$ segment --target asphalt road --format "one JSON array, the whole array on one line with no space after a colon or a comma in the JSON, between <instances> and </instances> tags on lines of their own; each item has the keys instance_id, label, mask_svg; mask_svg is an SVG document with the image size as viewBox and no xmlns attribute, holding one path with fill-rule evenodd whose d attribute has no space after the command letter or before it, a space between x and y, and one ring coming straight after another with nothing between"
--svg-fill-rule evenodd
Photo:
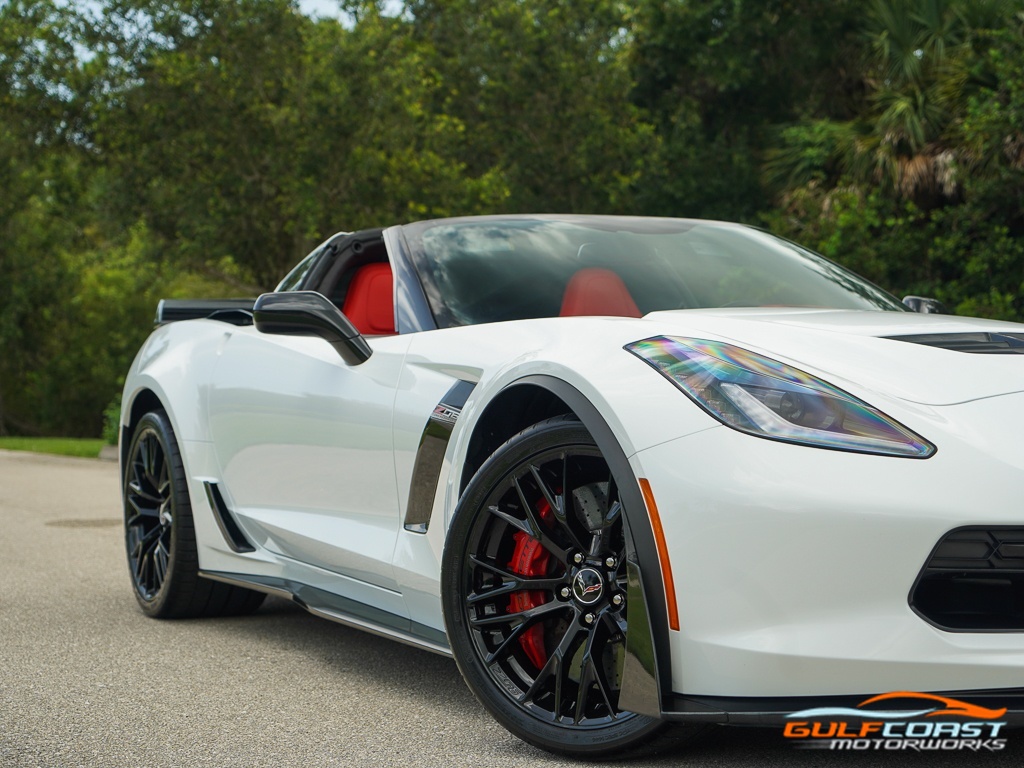
<instances>
[{"instance_id":1,"label":"asphalt road","mask_svg":"<svg viewBox=\"0 0 1024 768\"><path fill-rule=\"evenodd\" d=\"M469 694L452 661L315 618L281 600L269 600L254 616L232 619L161 622L145 618L137 609L130 589L121 542L116 466L110 463L0 451L0 766L104 767L109 766L303 766L580 766L530 748L498 727ZM636 762L603 765L695 766L1019 766L1024 764L1024 730L1010 732L1006 751L999 753L836 753L794 750L776 729L717 728L682 752Z\"/></svg>"}]
</instances>

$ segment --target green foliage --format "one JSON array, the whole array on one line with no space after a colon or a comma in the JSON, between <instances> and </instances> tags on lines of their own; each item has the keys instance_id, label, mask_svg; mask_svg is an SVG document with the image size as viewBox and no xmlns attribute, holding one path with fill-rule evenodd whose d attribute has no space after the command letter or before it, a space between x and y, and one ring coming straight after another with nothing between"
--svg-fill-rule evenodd
<instances>
[{"instance_id":1,"label":"green foliage","mask_svg":"<svg viewBox=\"0 0 1024 768\"><path fill-rule=\"evenodd\" d=\"M523 0L513 3L502 0L416 0L406 4L410 48L419 76L434 83L432 98L421 108L458 128L450 136L458 158L472 177L491 177L504 185L502 199L492 201L490 211L527 211L598 212L630 209L633 189L655 144L652 129L630 97L631 84L623 32L628 22L625 6L613 0Z\"/></svg>"},{"instance_id":2,"label":"green foliage","mask_svg":"<svg viewBox=\"0 0 1024 768\"><path fill-rule=\"evenodd\" d=\"M103 411L103 425L101 437L105 445L117 445L120 431L120 415L122 398L119 392L110 402Z\"/></svg>"},{"instance_id":3,"label":"green foliage","mask_svg":"<svg viewBox=\"0 0 1024 768\"><path fill-rule=\"evenodd\" d=\"M858 187L851 185L824 192L808 187L790 196L788 208L763 215L763 223L770 229L814 249L900 295L910 294L936 297L955 313L1019 321L1024 319L1024 243L1005 227L993 226L988 221L971 219L969 206L924 211L911 202L895 200L875 190L865 195Z\"/></svg>"},{"instance_id":4,"label":"green foliage","mask_svg":"<svg viewBox=\"0 0 1024 768\"><path fill-rule=\"evenodd\" d=\"M783 128L765 166L765 181L776 191L779 208L763 216L769 227L797 238L860 271L893 291L934 296L958 313L1017 320L1024 319L1024 76L1024 42L1021 0L928 0L873 0L863 28L865 109L852 120L808 120Z\"/></svg>"},{"instance_id":5,"label":"green foliage","mask_svg":"<svg viewBox=\"0 0 1024 768\"><path fill-rule=\"evenodd\" d=\"M631 55L634 77L634 98L650 112L658 128L659 148L644 179L640 210L652 213L746 220L752 220L769 202L761 178L761 168L778 126L811 114L846 117L859 101L858 83L847 63L857 58L853 51L862 4L849 0L827 3L804 0L707 0L703 2L649 0L636 4Z\"/></svg>"},{"instance_id":6,"label":"green foliage","mask_svg":"<svg viewBox=\"0 0 1024 768\"><path fill-rule=\"evenodd\" d=\"M612 212L721 218L761 223L867 275L891 291L935 296L961 313L1024 320L1024 0L699 0L407 0L400 7L378 0L340 0L348 21L306 18L293 0L8 0L0 10L0 433L99 435L134 353L150 330L155 304L162 297L251 296L274 285L290 266L331 233L424 218L507 211Z\"/></svg>"},{"instance_id":7,"label":"green foliage","mask_svg":"<svg viewBox=\"0 0 1024 768\"><path fill-rule=\"evenodd\" d=\"M6 450L29 451L39 453L87 458L97 458L104 444L102 440L94 439L58 438L35 437L0 437L0 450Z\"/></svg>"}]
</instances>

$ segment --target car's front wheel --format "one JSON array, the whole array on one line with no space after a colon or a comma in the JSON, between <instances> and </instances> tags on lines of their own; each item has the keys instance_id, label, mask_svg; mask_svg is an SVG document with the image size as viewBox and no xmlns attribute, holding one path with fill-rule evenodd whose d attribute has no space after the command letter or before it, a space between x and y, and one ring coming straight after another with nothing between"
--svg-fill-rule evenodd
<instances>
[{"instance_id":1,"label":"car's front wheel","mask_svg":"<svg viewBox=\"0 0 1024 768\"><path fill-rule=\"evenodd\" d=\"M262 593L205 579L199 576L196 537L184 468L172 425L163 410L146 413L136 425L127 455L123 488L125 539L129 569L136 598L144 613L155 618L175 618L245 614L257 609L265 597Z\"/></svg>"},{"instance_id":2,"label":"car's front wheel","mask_svg":"<svg viewBox=\"0 0 1024 768\"><path fill-rule=\"evenodd\" d=\"M442 599L449 640L459 668L471 689L500 723L523 740L550 751L582 757L605 757L651 744L666 723L619 708L619 701L628 617L623 510L615 478L586 428L572 417L556 417L531 426L504 444L478 471L461 500L448 535L442 566Z\"/></svg>"}]
</instances>

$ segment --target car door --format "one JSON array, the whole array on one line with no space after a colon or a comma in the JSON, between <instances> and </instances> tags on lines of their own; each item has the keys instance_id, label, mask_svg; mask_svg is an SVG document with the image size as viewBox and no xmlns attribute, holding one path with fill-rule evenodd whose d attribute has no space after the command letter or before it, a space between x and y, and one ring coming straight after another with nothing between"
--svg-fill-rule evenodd
<instances>
[{"instance_id":1,"label":"car door","mask_svg":"<svg viewBox=\"0 0 1024 768\"><path fill-rule=\"evenodd\" d=\"M348 583L356 594L361 583L395 591L397 613L400 601L391 561L400 522L393 456L392 409L408 340L400 336L369 338L374 354L362 365L348 366L328 343L318 338L260 334L253 326L233 329L226 338L214 370L208 398L211 429L226 501L257 544L289 561L314 567L301 575L308 580L316 568L347 576L350 580L322 579L328 589ZM351 596L380 604L385 598L373 591Z\"/></svg>"}]
</instances>

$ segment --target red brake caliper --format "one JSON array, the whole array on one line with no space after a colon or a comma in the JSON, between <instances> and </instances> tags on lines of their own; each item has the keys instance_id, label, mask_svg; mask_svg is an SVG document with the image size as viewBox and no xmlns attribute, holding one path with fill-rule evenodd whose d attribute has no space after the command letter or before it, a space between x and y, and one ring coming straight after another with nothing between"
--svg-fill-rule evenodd
<instances>
[{"instance_id":1,"label":"red brake caliper","mask_svg":"<svg viewBox=\"0 0 1024 768\"><path fill-rule=\"evenodd\" d=\"M509 567L512 572L518 575L529 577L542 577L546 575L550 554L538 540L521 531L514 533L515 547ZM538 670L544 666L548 658L544 643L544 627L540 624L535 624L524 631L519 640L522 649ZM513 613L522 612L536 607L545 603L545 592L540 590L524 590L513 593L510 598L509 611ZM538 512L541 520L546 523L552 516L551 508L546 499L542 499L538 505Z\"/></svg>"}]
</instances>

